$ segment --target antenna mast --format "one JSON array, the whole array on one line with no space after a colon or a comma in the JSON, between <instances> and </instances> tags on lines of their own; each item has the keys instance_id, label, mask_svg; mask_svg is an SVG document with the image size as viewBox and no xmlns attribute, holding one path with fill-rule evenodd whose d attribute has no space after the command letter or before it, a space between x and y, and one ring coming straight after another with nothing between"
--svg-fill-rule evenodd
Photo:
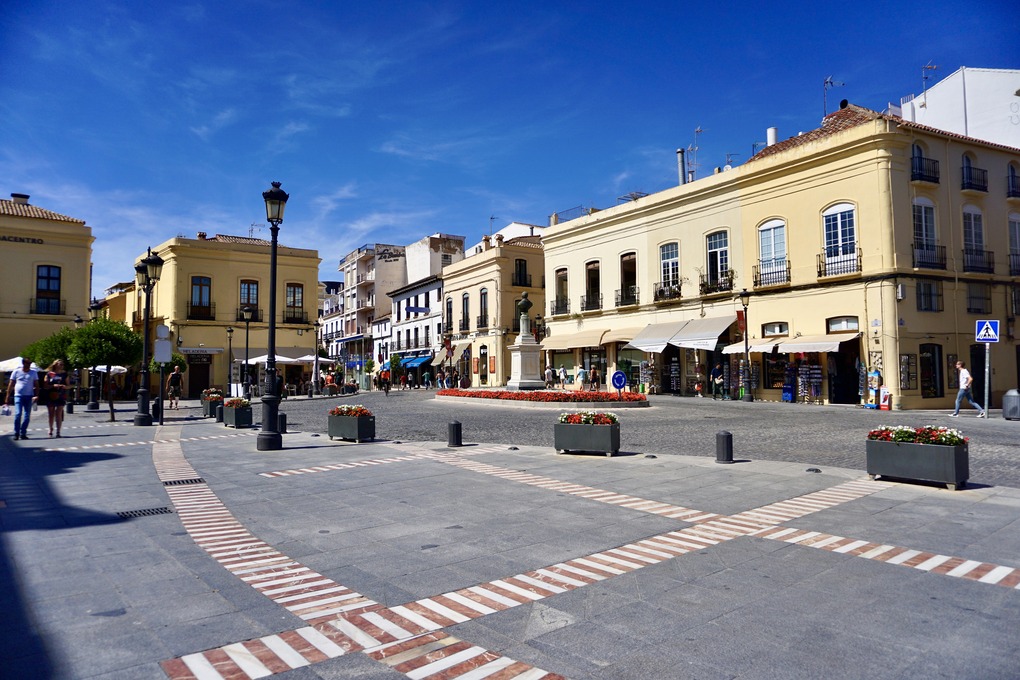
<instances>
[{"instance_id":1,"label":"antenna mast","mask_svg":"<svg viewBox=\"0 0 1020 680\"><path fill-rule=\"evenodd\" d=\"M933 64L931 59L926 65L922 67L922 103L918 106L922 108L926 107L926 82L933 77L926 72L929 71L933 71L937 69L937 65Z\"/></svg>"},{"instance_id":2,"label":"antenna mast","mask_svg":"<svg viewBox=\"0 0 1020 680\"><path fill-rule=\"evenodd\" d=\"M262 226L258 223L251 223L249 227L249 238L254 238L254 232L262 230Z\"/></svg>"},{"instance_id":3,"label":"antenna mast","mask_svg":"<svg viewBox=\"0 0 1020 680\"><path fill-rule=\"evenodd\" d=\"M845 83L838 81L834 81L832 76L830 74L823 82L823 119L827 114L827 92L829 88L844 86Z\"/></svg>"},{"instance_id":4,"label":"antenna mast","mask_svg":"<svg viewBox=\"0 0 1020 680\"><path fill-rule=\"evenodd\" d=\"M688 169L689 181L694 181L699 165L697 157L699 137L704 131L700 125L694 129L694 143L687 147L687 151L690 157L688 164Z\"/></svg>"}]
</instances>

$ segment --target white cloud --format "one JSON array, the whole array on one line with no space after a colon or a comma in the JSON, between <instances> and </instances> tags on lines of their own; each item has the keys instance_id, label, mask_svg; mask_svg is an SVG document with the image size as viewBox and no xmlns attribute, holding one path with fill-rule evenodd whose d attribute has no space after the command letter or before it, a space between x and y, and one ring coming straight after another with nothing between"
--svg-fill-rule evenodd
<instances>
[{"instance_id":1,"label":"white cloud","mask_svg":"<svg viewBox=\"0 0 1020 680\"><path fill-rule=\"evenodd\" d=\"M208 141L213 134L233 123L237 118L237 110L230 108L219 112L208 124L189 128L192 132L204 141Z\"/></svg>"}]
</instances>

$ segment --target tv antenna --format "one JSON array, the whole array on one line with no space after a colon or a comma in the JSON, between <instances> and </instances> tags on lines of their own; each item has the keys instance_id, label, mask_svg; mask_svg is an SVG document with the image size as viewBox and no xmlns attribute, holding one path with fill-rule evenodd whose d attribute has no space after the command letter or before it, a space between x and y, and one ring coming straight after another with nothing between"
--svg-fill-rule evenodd
<instances>
[{"instance_id":1,"label":"tv antenna","mask_svg":"<svg viewBox=\"0 0 1020 680\"><path fill-rule=\"evenodd\" d=\"M254 238L254 234L256 231L261 232L263 227L257 222L255 223L251 223L249 227L249 238Z\"/></svg>"},{"instance_id":2,"label":"tv antenna","mask_svg":"<svg viewBox=\"0 0 1020 680\"><path fill-rule=\"evenodd\" d=\"M695 179L699 164L697 160L697 154L699 147L698 143L700 135L704 132L703 128L700 125L695 128L694 133L695 137L693 143L687 147L687 151L690 157L690 161L688 163L688 169L689 181L693 181Z\"/></svg>"},{"instance_id":3,"label":"tv antenna","mask_svg":"<svg viewBox=\"0 0 1020 680\"><path fill-rule=\"evenodd\" d=\"M495 217L497 216L491 215L489 219L490 224L489 229L489 235L491 236L493 232L493 225L495 220L499 218Z\"/></svg>"},{"instance_id":4,"label":"tv antenna","mask_svg":"<svg viewBox=\"0 0 1020 680\"><path fill-rule=\"evenodd\" d=\"M933 64L931 59L927 64L922 67L922 101L919 105L920 108L926 108L926 82L933 77L926 72L937 70L937 65Z\"/></svg>"},{"instance_id":5,"label":"tv antenna","mask_svg":"<svg viewBox=\"0 0 1020 680\"><path fill-rule=\"evenodd\" d=\"M724 155L726 156L725 165L732 167L732 163L734 158L740 154L728 152Z\"/></svg>"},{"instance_id":6,"label":"tv antenna","mask_svg":"<svg viewBox=\"0 0 1020 680\"><path fill-rule=\"evenodd\" d=\"M830 88L844 86L846 83L839 81L835 81L830 74L823 82L823 119L827 114L827 93Z\"/></svg>"}]
</instances>

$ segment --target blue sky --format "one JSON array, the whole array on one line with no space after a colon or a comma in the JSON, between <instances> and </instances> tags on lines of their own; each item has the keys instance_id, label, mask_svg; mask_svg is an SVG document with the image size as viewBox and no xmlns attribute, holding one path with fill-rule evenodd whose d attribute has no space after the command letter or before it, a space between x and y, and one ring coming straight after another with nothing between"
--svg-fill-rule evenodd
<instances>
[{"instance_id":1,"label":"blue sky","mask_svg":"<svg viewBox=\"0 0 1020 680\"><path fill-rule=\"evenodd\" d=\"M442 2L54 2L30 0L5 6L0 22L0 194L29 193L33 204L86 220L96 237L93 294L132 276L129 260L172 236L223 233L269 237L261 195L277 179L291 195L279 242L319 250L321 279L336 279L340 256L367 242L406 244L435 231L466 236L469 244L512 220L545 225L551 213L580 206L609 207L630 191L656 192L677 183L675 149L692 145L699 125L699 177L726 163L744 163L769 126L778 126L780 140L820 124L826 76L846 84L829 91L829 112L843 99L877 110L921 89L922 66L934 62L936 81L962 66L1020 68L1017 8L1013 1L900 3L722 3Z\"/></svg>"}]
</instances>

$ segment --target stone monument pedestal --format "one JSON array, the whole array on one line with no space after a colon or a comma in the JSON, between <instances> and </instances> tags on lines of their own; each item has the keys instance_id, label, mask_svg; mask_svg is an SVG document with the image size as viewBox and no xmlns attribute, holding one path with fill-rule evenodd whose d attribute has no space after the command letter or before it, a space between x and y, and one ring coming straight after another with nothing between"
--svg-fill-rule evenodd
<instances>
[{"instance_id":1,"label":"stone monument pedestal","mask_svg":"<svg viewBox=\"0 0 1020 680\"><path fill-rule=\"evenodd\" d=\"M523 312L520 319L521 330L515 343L508 348L511 355L511 377L507 384L507 389L528 390L537 390L545 388L545 383L542 377L542 369L540 359L541 347L535 340L530 330L529 316Z\"/></svg>"}]
</instances>

